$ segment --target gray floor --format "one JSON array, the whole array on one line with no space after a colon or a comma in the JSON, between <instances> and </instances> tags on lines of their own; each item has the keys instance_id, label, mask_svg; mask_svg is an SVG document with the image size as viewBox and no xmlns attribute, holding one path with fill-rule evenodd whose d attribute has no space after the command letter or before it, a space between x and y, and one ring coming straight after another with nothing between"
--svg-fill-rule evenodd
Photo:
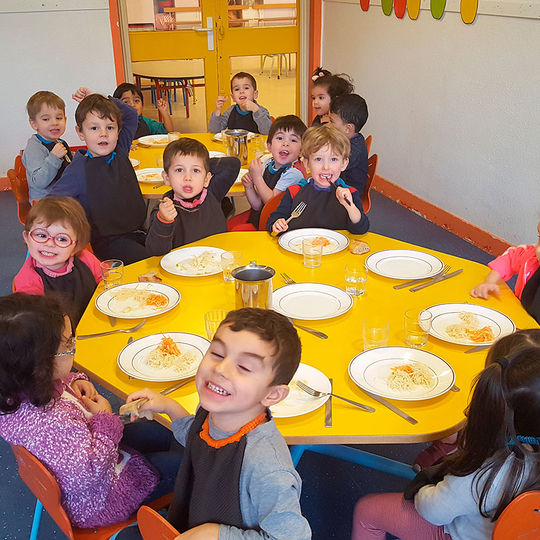
<instances>
[{"instance_id":1,"label":"gray floor","mask_svg":"<svg viewBox=\"0 0 540 540\"><path fill-rule=\"evenodd\" d=\"M330 457L321 456L308 452L302 457L298 469L303 480L302 507L313 528L313 540L325 540L330 538L345 539L350 537L352 511L356 500L364 494L371 492L398 491L403 489L405 482L395 477ZM490 255L396 204L380 194L374 193L372 198L373 204L370 214L371 231L418 245L486 264L492 259ZM35 499L18 477L14 458L7 444L0 440L0 538L7 540L21 540L28 537L30 531ZM0 197L0 252L2 256L2 268L0 274L0 295L10 294L13 277L25 260L26 251L21 235L22 227L17 220L14 196L9 192L1 192ZM424 445L373 445L361 448L410 464ZM43 516L39 539L65 538L63 533L59 532L47 513Z\"/></svg>"}]
</instances>

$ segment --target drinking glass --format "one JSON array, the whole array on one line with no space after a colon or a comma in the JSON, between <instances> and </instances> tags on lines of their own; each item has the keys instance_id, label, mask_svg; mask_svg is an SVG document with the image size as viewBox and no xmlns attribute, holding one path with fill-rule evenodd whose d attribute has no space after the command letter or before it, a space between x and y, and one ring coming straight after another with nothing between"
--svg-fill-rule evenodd
<instances>
[{"instance_id":1,"label":"drinking glass","mask_svg":"<svg viewBox=\"0 0 540 540\"><path fill-rule=\"evenodd\" d=\"M384 318L376 316L373 316L363 321L363 329L364 351L375 348L386 346L389 338L390 322Z\"/></svg>"},{"instance_id":2,"label":"drinking glass","mask_svg":"<svg viewBox=\"0 0 540 540\"><path fill-rule=\"evenodd\" d=\"M100 263L101 271L105 289L109 289L116 286L121 284L123 280L123 275L124 263L120 260L114 259L110 259L104 261Z\"/></svg>"},{"instance_id":3,"label":"drinking glass","mask_svg":"<svg viewBox=\"0 0 540 540\"><path fill-rule=\"evenodd\" d=\"M220 324L225 318L228 312L225 310L211 310L213 311L206 312L204 316L205 320L205 326L208 337L208 339L212 340Z\"/></svg>"},{"instance_id":4,"label":"drinking glass","mask_svg":"<svg viewBox=\"0 0 540 540\"><path fill-rule=\"evenodd\" d=\"M368 273L363 263L350 263L345 268L345 276L346 292L352 296L360 296L364 294L365 290L365 282L366 282Z\"/></svg>"},{"instance_id":5,"label":"drinking glass","mask_svg":"<svg viewBox=\"0 0 540 540\"><path fill-rule=\"evenodd\" d=\"M221 265L223 273L223 277L224 281L229 282L235 281L231 274L234 269L242 266L242 252L238 251L229 251L221 255Z\"/></svg>"},{"instance_id":6,"label":"drinking glass","mask_svg":"<svg viewBox=\"0 0 540 540\"><path fill-rule=\"evenodd\" d=\"M411 347L418 348L423 347L427 344L429 332L431 328L432 316L431 312L416 309L406 310L404 318L405 338L406 344Z\"/></svg>"},{"instance_id":7,"label":"drinking glass","mask_svg":"<svg viewBox=\"0 0 540 540\"><path fill-rule=\"evenodd\" d=\"M160 154L155 157L155 159L156 167L162 169L163 169L163 156L164 155Z\"/></svg>"},{"instance_id":8,"label":"drinking glass","mask_svg":"<svg viewBox=\"0 0 540 540\"><path fill-rule=\"evenodd\" d=\"M321 266L322 256L322 244L317 242L312 238L304 238L302 241L302 251L304 258L304 266L310 268L315 268Z\"/></svg>"}]
</instances>

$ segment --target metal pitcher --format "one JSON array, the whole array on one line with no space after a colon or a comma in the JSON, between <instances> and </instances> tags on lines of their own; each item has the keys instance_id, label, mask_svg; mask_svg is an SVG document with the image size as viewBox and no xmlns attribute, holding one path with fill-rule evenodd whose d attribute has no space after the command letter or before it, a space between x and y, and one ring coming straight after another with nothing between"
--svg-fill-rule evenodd
<instances>
[{"instance_id":1,"label":"metal pitcher","mask_svg":"<svg viewBox=\"0 0 540 540\"><path fill-rule=\"evenodd\" d=\"M224 133L224 137L227 148L227 155L239 158L243 166L247 164L248 156L248 131L241 129L227 129Z\"/></svg>"},{"instance_id":2,"label":"metal pitcher","mask_svg":"<svg viewBox=\"0 0 540 540\"><path fill-rule=\"evenodd\" d=\"M258 265L255 261L251 261L248 265L236 268L232 272L235 284L236 309L247 307L253 307L265 309L271 309L272 305L272 278L275 274L275 270L268 266Z\"/></svg>"}]
</instances>

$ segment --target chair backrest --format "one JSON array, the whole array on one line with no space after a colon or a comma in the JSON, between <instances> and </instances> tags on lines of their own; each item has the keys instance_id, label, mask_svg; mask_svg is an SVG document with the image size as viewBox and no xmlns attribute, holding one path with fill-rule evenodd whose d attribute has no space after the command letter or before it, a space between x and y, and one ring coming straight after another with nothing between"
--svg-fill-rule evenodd
<instances>
[{"instance_id":1,"label":"chair backrest","mask_svg":"<svg viewBox=\"0 0 540 540\"><path fill-rule=\"evenodd\" d=\"M273 197L266 203L262 209L260 216L259 223L259 231L263 231L266 230L266 225L271 213L275 211L278 207L285 192L281 192Z\"/></svg>"},{"instance_id":2,"label":"chair backrest","mask_svg":"<svg viewBox=\"0 0 540 540\"><path fill-rule=\"evenodd\" d=\"M18 471L21 478L51 516L52 518L70 540L74 540L73 530L69 519L61 504L61 494L60 489L54 477L42 463L26 449L21 446L12 445L11 447L18 463Z\"/></svg>"},{"instance_id":3,"label":"chair backrest","mask_svg":"<svg viewBox=\"0 0 540 540\"><path fill-rule=\"evenodd\" d=\"M367 150L368 156L369 154L371 149L372 141L372 135L369 135L365 140L365 142Z\"/></svg>"},{"instance_id":4,"label":"chair backrest","mask_svg":"<svg viewBox=\"0 0 540 540\"><path fill-rule=\"evenodd\" d=\"M144 540L172 540L180 534L166 519L153 509L147 506L141 506L137 514L138 526Z\"/></svg>"},{"instance_id":5,"label":"chair backrest","mask_svg":"<svg viewBox=\"0 0 540 540\"><path fill-rule=\"evenodd\" d=\"M492 540L531 540L540 538L540 491L536 490L522 493L511 502L500 515L496 522L492 535Z\"/></svg>"},{"instance_id":6,"label":"chair backrest","mask_svg":"<svg viewBox=\"0 0 540 540\"><path fill-rule=\"evenodd\" d=\"M16 199L17 203L18 218L22 224L24 224L28 213L31 207L31 203L29 199L29 192L25 169L22 163L21 156L17 156L15 159L14 169L10 169L7 173L10 181L12 191Z\"/></svg>"},{"instance_id":7,"label":"chair backrest","mask_svg":"<svg viewBox=\"0 0 540 540\"><path fill-rule=\"evenodd\" d=\"M368 158L368 173L365 186L364 191L361 196L363 208L364 213L368 213L371 207L370 191L376 171L378 162L378 154L374 154Z\"/></svg>"}]
</instances>

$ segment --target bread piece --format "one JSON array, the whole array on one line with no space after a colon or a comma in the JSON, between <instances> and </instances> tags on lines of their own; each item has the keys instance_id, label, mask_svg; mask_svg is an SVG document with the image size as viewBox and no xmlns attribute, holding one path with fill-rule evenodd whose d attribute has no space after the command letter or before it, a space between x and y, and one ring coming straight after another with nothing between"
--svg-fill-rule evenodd
<instances>
[{"instance_id":1,"label":"bread piece","mask_svg":"<svg viewBox=\"0 0 540 540\"><path fill-rule=\"evenodd\" d=\"M160 277L156 271L149 271L148 273L142 274L138 276L138 281L141 282L151 282L162 283L162 278Z\"/></svg>"},{"instance_id":2,"label":"bread piece","mask_svg":"<svg viewBox=\"0 0 540 540\"><path fill-rule=\"evenodd\" d=\"M360 255L366 253L370 251L370 247L369 246L366 242L358 240L352 240L349 245L349 249L351 253Z\"/></svg>"},{"instance_id":3,"label":"bread piece","mask_svg":"<svg viewBox=\"0 0 540 540\"><path fill-rule=\"evenodd\" d=\"M139 411L139 407L145 404L148 400L146 398L143 398L127 403L121 406L119 410L119 415L122 416L126 415L139 417L146 418L149 420L153 420L153 413L150 411Z\"/></svg>"}]
</instances>

